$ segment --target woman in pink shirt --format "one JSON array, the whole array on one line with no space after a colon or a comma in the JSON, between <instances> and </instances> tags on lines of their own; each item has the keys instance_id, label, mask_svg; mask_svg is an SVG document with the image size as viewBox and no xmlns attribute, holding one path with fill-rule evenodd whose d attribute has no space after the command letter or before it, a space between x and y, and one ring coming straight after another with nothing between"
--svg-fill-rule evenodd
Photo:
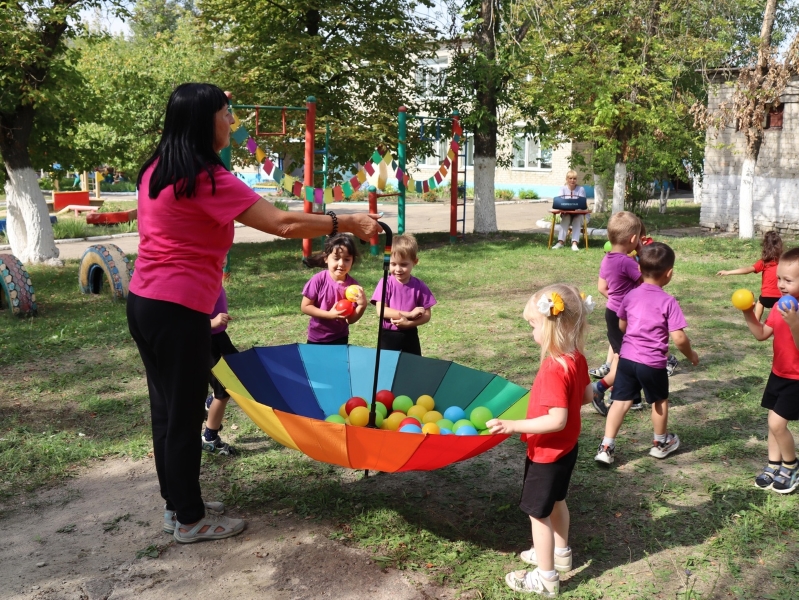
<instances>
[{"instance_id":1,"label":"woman in pink shirt","mask_svg":"<svg viewBox=\"0 0 799 600\"><path fill-rule=\"evenodd\" d=\"M151 406L154 455L161 493L166 502L164 526L181 543L228 537L240 533L246 525L242 520L223 517L206 517L206 507L222 512L222 503L203 503L199 481L202 448L197 440L204 416L204 403L210 371L210 314L220 293L222 264L234 238L234 220L262 231L289 238L311 238L346 230L365 240L381 230L369 215L321 215L280 211L227 171L217 153L229 144L231 119L227 97L221 89L209 84L189 83L178 86L170 97L166 111L162 137L153 155L143 166L137 179L138 201L139 252L126 306L129 326L145 367Z\"/></svg>"}]
</instances>

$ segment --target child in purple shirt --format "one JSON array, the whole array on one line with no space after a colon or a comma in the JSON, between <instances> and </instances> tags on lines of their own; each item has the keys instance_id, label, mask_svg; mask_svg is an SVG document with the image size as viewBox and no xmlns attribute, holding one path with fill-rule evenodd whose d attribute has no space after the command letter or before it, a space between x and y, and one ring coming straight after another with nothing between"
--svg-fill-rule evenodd
<instances>
[{"instance_id":1,"label":"child in purple shirt","mask_svg":"<svg viewBox=\"0 0 799 600\"><path fill-rule=\"evenodd\" d=\"M328 238L322 253L308 260L308 264L312 266L326 265L327 269L313 276L304 287L302 294L301 311L311 317L308 330L308 344L344 345L348 344L349 325L358 321L365 311L366 303L364 291L348 273L357 259L357 251L352 237L345 234L339 234ZM335 309L336 303L345 298L345 292L348 286L358 286L359 292L355 302L355 310L348 316L344 316L344 311Z\"/></svg>"},{"instance_id":2,"label":"child in purple shirt","mask_svg":"<svg viewBox=\"0 0 799 600\"><path fill-rule=\"evenodd\" d=\"M669 334L677 347L695 366L700 361L684 331L687 324L677 301L662 289L672 279L675 254L667 244L655 242L638 250L639 262L644 282L625 296L618 310L619 326L624 333L614 388L611 395L612 403L608 412L604 437L594 460L607 464L614 463L615 439L624 418L635 399L640 400L642 388L650 405L655 438L649 455L662 459L679 448L679 438L668 430L668 401L669 387L667 369Z\"/></svg>"},{"instance_id":3,"label":"child in purple shirt","mask_svg":"<svg viewBox=\"0 0 799 600\"><path fill-rule=\"evenodd\" d=\"M431 317L431 309L437 302L426 284L410 274L418 261L418 245L413 235L404 233L393 238L390 260L390 275L387 279L386 294L386 305L384 311L384 330L381 336L380 349L398 350L422 356L418 332L418 327L428 322ZM378 315L380 314L383 285L381 278L370 302L376 305Z\"/></svg>"}]
</instances>

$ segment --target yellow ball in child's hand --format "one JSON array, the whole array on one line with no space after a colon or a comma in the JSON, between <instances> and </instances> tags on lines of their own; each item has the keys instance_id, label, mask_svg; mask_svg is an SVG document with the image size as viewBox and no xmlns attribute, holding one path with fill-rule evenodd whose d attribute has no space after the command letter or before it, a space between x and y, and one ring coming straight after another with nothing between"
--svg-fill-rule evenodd
<instances>
[{"instance_id":1,"label":"yellow ball in child's hand","mask_svg":"<svg viewBox=\"0 0 799 600\"><path fill-rule=\"evenodd\" d=\"M739 289L734 292L732 296L731 301L734 307L742 311L751 309L754 304L754 296L751 291L744 289Z\"/></svg>"},{"instance_id":2,"label":"yellow ball in child's hand","mask_svg":"<svg viewBox=\"0 0 799 600\"><path fill-rule=\"evenodd\" d=\"M356 301L360 291L359 287L355 285L349 285L345 291L345 295L346 299L352 302Z\"/></svg>"}]
</instances>

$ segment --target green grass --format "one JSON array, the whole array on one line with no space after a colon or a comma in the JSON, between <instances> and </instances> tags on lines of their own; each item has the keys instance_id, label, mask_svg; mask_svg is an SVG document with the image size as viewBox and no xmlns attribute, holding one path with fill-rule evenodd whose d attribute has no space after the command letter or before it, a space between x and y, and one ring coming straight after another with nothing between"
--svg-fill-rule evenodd
<instances>
[{"instance_id":1,"label":"green grass","mask_svg":"<svg viewBox=\"0 0 799 600\"><path fill-rule=\"evenodd\" d=\"M794 598L799 577L799 495L780 496L755 489L751 482L766 457L766 414L758 405L771 363L770 343L756 343L728 299L735 288L759 289L757 276L715 278L717 270L752 263L758 256L759 242L714 237L670 239L678 258L673 282L666 289L680 300L701 364L694 369L683 360L672 383L671 423L684 448L664 462L647 457L652 427L647 414L631 414L620 431L616 464L610 469L598 469L592 458L605 422L586 409L579 457L569 496L576 570L562 586L562 598L600 599L665 598ZM331 523L335 540L368 549L379 564L423 573L441 584L485 598L514 598L501 580L507 570L523 568L515 555L530 544L529 522L518 508L524 447L515 439L469 461L430 473L382 474L365 478L362 473L317 463L268 439L233 405L226 424L237 424L235 443L242 452L234 461L204 457L203 484L206 494L246 510L252 519L286 512ZM121 455L144 458L150 450L149 417L142 367L127 330L123 304L77 292L77 260L60 269L30 266L41 316L26 321L0 318L0 505L12 506L15 498L59 481L93 458ZM505 234L449 245L447 234L420 234L420 264L413 273L426 281L439 299L431 321L420 332L424 354L498 374L526 387L537 370L539 352L520 313L533 289L563 279L594 295L603 242L594 239L588 252L555 256L545 248L546 236ZM313 272L301 267L299 241L237 245L231 252L232 279L227 289L233 322L228 331L238 348L304 341L308 319L299 312L300 289ZM607 348L601 306L592 316L587 353L591 365L602 361ZM352 273L370 292L383 271L379 258L366 255ZM351 329L351 343L374 346L377 320L369 313Z\"/></svg>"}]
</instances>

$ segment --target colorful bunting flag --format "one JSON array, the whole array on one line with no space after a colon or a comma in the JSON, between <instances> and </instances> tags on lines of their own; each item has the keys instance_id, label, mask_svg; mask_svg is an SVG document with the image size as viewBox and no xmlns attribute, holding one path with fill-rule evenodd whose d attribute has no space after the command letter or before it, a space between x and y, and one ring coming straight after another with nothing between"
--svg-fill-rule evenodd
<instances>
[{"instance_id":1,"label":"colorful bunting flag","mask_svg":"<svg viewBox=\"0 0 799 600\"><path fill-rule=\"evenodd\" d=\"M364 169L369 176L373 175L375 171L374 167L371 161L367 161L364 165L363 169Z\"/></svg>"}]
</instances>

